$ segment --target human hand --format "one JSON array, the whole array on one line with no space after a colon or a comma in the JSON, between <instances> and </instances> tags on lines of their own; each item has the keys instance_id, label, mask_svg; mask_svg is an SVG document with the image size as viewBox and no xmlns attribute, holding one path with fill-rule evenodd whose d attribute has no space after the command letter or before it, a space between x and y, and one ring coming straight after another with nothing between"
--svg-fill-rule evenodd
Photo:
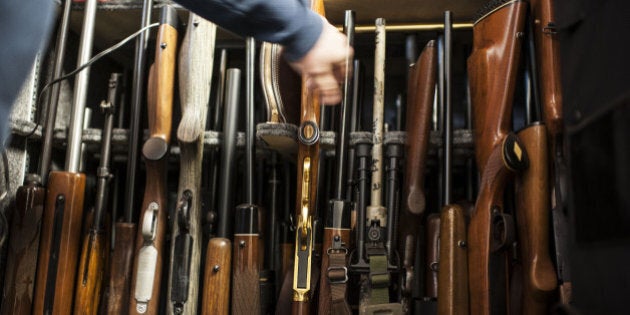
<instances>
[{"instance_id":1,"label":"human hand","mask_svg":"<svg viewBox=\"0 0 630 315\"><path fill-rule=\"evenodd\" d=\"M316 43L307 53L302 59L289 63L294 69L305 77L308 89L319 94L321 103L325 105L337 104L341 102L342 96L340 85L344 80L346 73L352 74L352 65L351 61L353 57L353 48L347 45L347 37L322 17L323 21L323 29Z\"/></svg>"}]
</instances>

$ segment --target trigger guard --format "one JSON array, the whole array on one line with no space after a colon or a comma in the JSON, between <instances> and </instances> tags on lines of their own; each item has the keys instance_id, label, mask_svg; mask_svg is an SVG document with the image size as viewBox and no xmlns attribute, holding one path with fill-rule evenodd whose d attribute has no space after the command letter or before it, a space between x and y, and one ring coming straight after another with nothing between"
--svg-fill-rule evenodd
<instances>
[{"instance_id":1,"label":"trigger guard","mask_svg":"<svg viewBox=\"0 0 630 315\"><path fill-rule=\"evenodd\" d=\"M151 202L145 211L144 215L141 229L142 235L145 241L151 241L155 240L156 236L157 216L157 212L159 208L156 202Z\"/></svg>"}]
</instances>

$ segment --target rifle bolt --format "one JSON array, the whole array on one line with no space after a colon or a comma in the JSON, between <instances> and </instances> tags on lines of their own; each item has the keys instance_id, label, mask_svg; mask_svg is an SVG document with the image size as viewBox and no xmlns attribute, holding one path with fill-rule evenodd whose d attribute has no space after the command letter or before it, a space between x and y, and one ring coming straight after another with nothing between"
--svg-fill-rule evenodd
<instances>
[{"instance_id":1,"label":"rifle bolt","mask_svg":"<svg viewBox=\"0 0 630 315\"><path fill-rule=\"evenodd\" d=\"M218 272L220 270L220 266L218 265L213 266L213 270L212 268L213 272L217 273L215 272Z\"/></svg>"},{"instance_id":2,"label":"rifle bolt","mask_svg":"<svg viewBox=\"0 0 630 315\"><path fill-rule=\"evenodd\" d=\"M246 246L246 242L243 240L242 239L239 243L239 247L244 248Z\"/></svg>"}]
</instances>

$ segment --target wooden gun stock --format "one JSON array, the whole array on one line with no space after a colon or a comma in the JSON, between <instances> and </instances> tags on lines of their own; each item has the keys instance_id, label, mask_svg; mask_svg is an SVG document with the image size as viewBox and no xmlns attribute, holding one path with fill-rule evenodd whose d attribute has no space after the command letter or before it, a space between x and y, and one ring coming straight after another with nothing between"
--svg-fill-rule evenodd
<instances>
[{"instance_id":1,"label":"wooden gun stock","mask_svg":"<svg viewBox=\"0 0 630 315\"><path fill-rule=\"evenodd\" d=\"M480 190L468 231L469 247L469 276L470 310L472 315L507 312L509 303L506 296L507 286L506 271L508 259L505 250L506 243L511 242L509 235L513 228L509 216L503 214L503 194L509 173L527 168L526 153L518 138L509 132L512 105L522 40L517 34L523 33L526 3L519 1L497 1L494 6L488 6L486 11L481 13L473 28L473 51L468 60L468 69L471 91L471 99L473 107L475 150L477 164L481 175ZM499 233L502 242L492 242Z\"/></svg>"},{"instance_id":2,"label":"wooden gun stock","mask_svg":"<svg viewBox=\"0 0 630 315\"><path fill-rule=\"evenodd\" d=\"M216 26L194 14L189 14L187 31L182 43L179 58L179 86L182 114L182 118L178 126L177 135L181 151L178 190L178 200L171 226L170 258L167 295L167 313L172 314L196 314L198 307L199 283L202 236L201 226L202 216L201 206L202 202L201 185L203 154L203 134L206 124L212 74Z\"/></svg>"},{"instance_id":3,"label":"wooden gun stock","mask_svg":"<svg viewBox=\"0 0 630 315\"><path fill-rule=\"evenodd\" d=\"M424 180L425 166L429 143L430 127L435 90L437 67L437 48L434 41L429 41L415 63L410 69L410 79L408 85L409 97L407 103L407 119L406 123L407 135L405 171L403 191L403 206L400 211L398 229L400 237L398 246L398 250L402 257L402 264L405 274L403 286L403 295L409 298L414 280L414 266L416 243L418 236L418 232L425 209Z\"/></svg>"},{"instance_id":4,"label":"wooden gun stock","mask_svg":"<svg viewBox=\"0 0 630 315\"><path fill-rule=\"evenodd\" d=\"M77 263L79 255L81 225L86 177L85 174L53 171L49 177L45 211L42 218L42 224L34 302L33 314L70 314L72 310L72 299L74 295L74 288Z\"/></svg>"},{"instance_id":5,"label":"wooden gun stock","mask_svg":"<svg viewBox=\"0 0 630 315\"><path fill-rule=\"evenodd\" d=\"M230 282L231 278L230 271L232 256L232 248L230 240L225 238L214 238L209 241L206 255L204 275L204 287L202 299L202 315L225 315L229 314L230 300Z\"/></svg>"},{"instance_id":6,"label":"wooden gun stock","mask_svg":"<svg viewBox=\"0 0 630 315\"><path fill-rule=\"evenodd\" d=\"M18 188L15 199L15 209L11 223L5 279L2 307L0 314L5 315L26 315L31 314L33 303L33 293L32 282L36 274L37 258L40 241L40 227L46 190L41 186L39 176L35 175L25 179L25 185Z\"/></svg>"},{"instance_id":7,"label":"wooden gun stock","mask_svg":"<svg viewBox=\"0 0 630 315\"><path fill-rule=\"evenodd\" d=\"M232 314L243 315L253 315L260 314L261 305L260 300L259 273L260 264L259 255L260 246L259 242L258 225L258 207L250 204L244 204L237 207L235 216L236 220L235 229L234 240L232 276L233 290L232 301Z\"/></svg>"},{"instance_id":8,"label":"wooden gun stock","mask_svg":"<svg viewBox=\"0 0 630 315\"><path fill-rule=\"evenodd\" d=\"M114 250L111 254L111 260L109 286L109 295L107 305L107 314L112 315L125 314L129 305L130 287L130 279L133 263L133 256L135 248L136 224L123 222L117 222L115 225L115 233Z\"/></svg>"},{"instance_id":9,"label":"wooden gun stock","mask_svg":"<svg viewBox=\"0 0 630 315\"><path fill-rule=\"evenodd\" d=\"M112 73L108 84L109 92L107 101L101 103L101 108L105 114L102 136L102 144L100 161L97 173L97 189L92 221L91 225L83 243L82 253L79 264L79 272L75 292L74 314L97 314L101 297L105 267L108 263L110 243L105 227L107 200L109 196L109 182L112 177L110 170L111 146L112 133L114 122L114 114L116 110L119 86L122 74Z\"/></svg>"},{"instance_id":10,"label":"wooden gun stock","mask_svg":"<svg viewBox=\"0 0 630 315\"><path fill-rule=\"evenodd\" d=\"M440 239L438 277L439 284L437 293L438 309L438 314L443 315L467 314L469 306L468 293L468 271L466 223L464 210L458 205L448 205L443 208L440 215Z\"/></svg>"},{"instance_id":11,"label":"wooden gun stock","mask_svg":"<svg viewBox=\"0 0 630 315\"><path fill-rule=\"evenodd\" d=\"M546 129L542 124L536 124L519 132L518 136L522 140L529 157L530 165L517 181L517 210L518 238L523 267L523 308L522 313L526 315L547 314L549 299L558 285L555 270L549 255L549 204L548 151Z\"/></svg>"},{"instance_id":12,"label":"wooden gun stock","mask_svg":"<svg viewBox=\"0 0 630 315\"><path fill-rule=\"evenodd\" d=\"M173 7L167 6L162 10L161 25L158 32L155 62L152 71L153 76L150 80L148 95L149 138L145 143L142 151L146 165L146 184L144 196L136 239L136 249L131 286L129 310L129 314L158 314L163 259L164 255L164 242L167 225L166 178L167 155L171 131L171 122L174 76L177 42L177 14Z\"/></svg>"}]
</instances>

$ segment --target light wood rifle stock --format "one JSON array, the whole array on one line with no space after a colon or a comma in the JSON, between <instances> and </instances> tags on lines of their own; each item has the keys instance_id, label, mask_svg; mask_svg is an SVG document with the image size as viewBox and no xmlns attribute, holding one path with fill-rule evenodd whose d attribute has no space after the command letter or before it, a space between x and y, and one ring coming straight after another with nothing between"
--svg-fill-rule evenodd
<instances>
[{"instance_id":1,"label":"light wood rifle stock","mask_svg":"<svg viewBox=\"0 0 630 315\"><path fill-rule=\"evenodd\" d=\"M109 239L105 227L107 203L109 196L109 182L112 177L110 172L111 140L120 81L122 75L114 72L109 81L109 92L107 101L101 104L101 108L105 114L105 120L102 135L101 159L97 173L97 189L92 221L90 228L84 239L79 266L75 295L74 314L97 314L102 292L105 268L108 262L109 254Z\"/></svg>"},{"instance_id":2,"label":"light wood rifle stock","mask_svg":"<svg viewBox=\"0 0 630 315\"><path fill-rule=\"evenodd\" d=\"M557 287L557 280L554 267L549 254L549 203L548 150L546 129L544 125L536 124L523 130L518 133L528 154L531 166L517 179L517 209L518 237L523 268L523 274L522 315L548 314L549 299Z\"/></svg>"},{"instance_id":3,"label":"light wood rifle stock","mask_svg":"<svg viewBox=\"0 0 630 315\"><path fill-rule=\"evenodd\" d=\"M258 211L255 210L256 206L249 204L244 204L237 207L233 252L233 268L232 266L233 277L232 314L247 315L251 315L260 314L260 299L259 276L260 263L259 256L260 244L258 230Z\"/></svg>"},{"instance_id":4,"label":"light wood rifle stock","mask_svg":"<svg viewBox=\"0 0 630 315\"><path fill-rule=\"evenodd\" d=\"M181 150L178 192L178 201L171 227L170 260L167 295L167 314L197 314L202 239L201 222L202 218L201 203L201 183L203 152L203 136L206 124L212 74L216 26L191 12L188 19L187 31L182 43L179 55L179 88L182 113L182 118L178 126L177 135Z\"/></svg>"},{"instance_id":5,"label":"light wood rifle stock","mask_svg":"<svg viewBox=\"0 0 630 315\"><path fill-rule=\"evenodd\" d=\"M224 315L229 313L230 299L230 292L229 287L231 274L230 273L231 261L232 257L231 254L232 248L230 240L226 238L212 238L209 242L206 257L204 275L204 287L202 309L202 315Z\"/></svg>"},{"instance_id":6,"label":"light wood rifle stock","mask_svg":"<svg viewBox=\"0 0 630 315\"><path fill-rule=\"evenodd\" d=\"M428 42L415 63L409 68L410 78L408 85L407 116L406 120L407 136L405 170L403 190L403 206L400 212L398 222L399 239L398 250L402 257L402 266L405 274L402 286L403 298L403 303L407 304L411 293L415 277L414 265L416 244L423 214L426 206L424 191L424 176L429 142L430 128L435 90L437 67L437 48L434 40Z\"/></svg>"},{"instance_id":7,"label":"light wood rifle stock","mask_svg":"<svg viewBox=\"0 0 630 315\"><path fill-rule=\"evenodd\" d=\"M161 24L158 32L155 62L152 71L153 78L149 81L148 103L149 139L144 143L142 151L146 165L146 183L144 196L136 239L136 247L132 277L129 308L129 314L157 314L159 305L163 257L164 259L164 242L167 226L166 180L167 154L170 141L176 54L177 46L177 16L174 7L167 6L162 10Z\"/></svg>"},{"instance_id":8,"label":"light wood rifle stock","mask_svg":"<svg viewBox=\"0 0 630 315\"><path fill-rule=\"evenodd\" d=\"M440 253L441 247L441 223L440 214L434 213L428 215L426 221L426 248L425 287L424 296L434 300L438 298L438 266L441 259Z\"/></svg>"},{"instance_id":9,"label":"light wood rifle stock","mask_svg":"<svg viewBox=\"0 0 630 315\"><path fill-rule=\"evenodd\" d=\"M476 159L481 176L479 193L468 230L469 250L468 264L469 276L470 310L472 315L497 313L502 314L507 312L509 303L507 296L508 284L506 275L508 259L505 248L511 246L510 234L513 229L510 218L503 214L503 195L505 186L512 172L527 167L526 152L517 137L509 133L513 98L520 55L522 36L517 35L523 32L526 3L519 1L494 1L487 6L475 23L473 30L473 51L468 60L468 69L471 91L471 99L473 108L475 149ZM497 236L502 239L496 243Z\"/></svg>"}]
</instances>

